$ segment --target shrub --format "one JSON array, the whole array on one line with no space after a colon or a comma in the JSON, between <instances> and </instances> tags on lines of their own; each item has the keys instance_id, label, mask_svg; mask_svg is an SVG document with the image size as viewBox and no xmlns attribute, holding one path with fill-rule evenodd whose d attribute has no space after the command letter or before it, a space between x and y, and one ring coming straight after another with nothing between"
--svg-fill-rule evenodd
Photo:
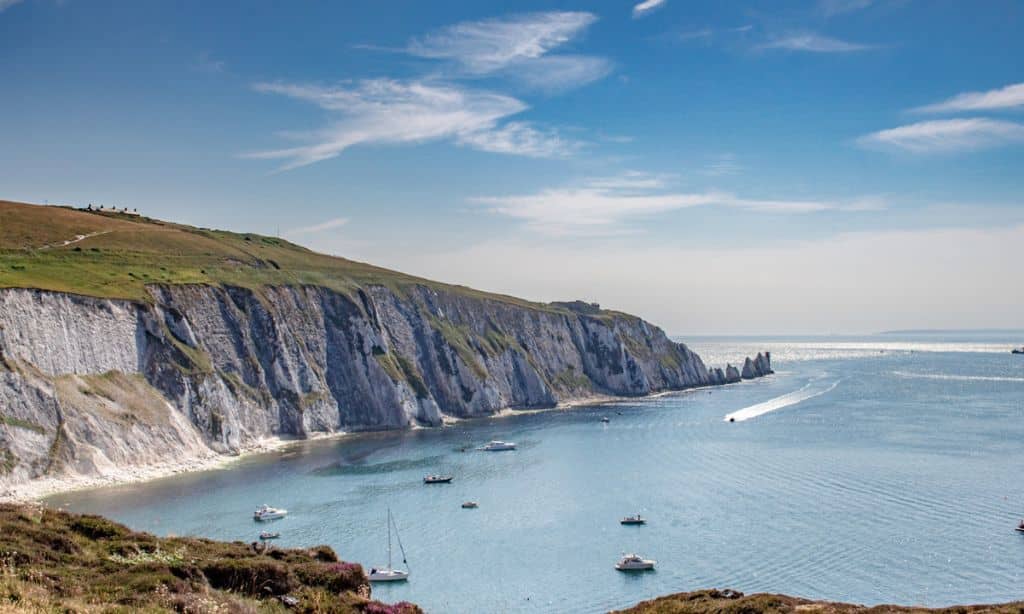
<instances>
[{"instance_id":1,"label":"shrub","mask_svg":"<svg viewBox=\"0 0 1024 614\"><path fill-rule=\"evenodd\" d=\"M129 531L124 527L99 516L91 515L85 515L79 517L70 525L72 530L86 537L93 539L102 539L125 536Z\"/></svg>"},{"instance_id":2,"label":"shrub","mask_svg":"<svg viewBox=\"0 0 1024 614\"><path fill-rule=\"evenodd\" d=\"M288 566L270 559L223 559L212 561L201 568L213 588L229 590L253 596L276 595L286 594L295 589L298 585L295 575L289 570Z\"/></svg>"}]
</instances>

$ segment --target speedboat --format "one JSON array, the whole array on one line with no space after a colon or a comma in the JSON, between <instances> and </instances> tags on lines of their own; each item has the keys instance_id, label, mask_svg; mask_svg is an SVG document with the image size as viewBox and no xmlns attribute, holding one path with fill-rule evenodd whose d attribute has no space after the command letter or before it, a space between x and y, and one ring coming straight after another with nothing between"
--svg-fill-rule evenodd
<instances>
[{"instance_id":1,"label":"speedboat","mask_svg":"<svg viewBox=\"0 0 1024 614\"><path fill-rule=\"evenodd\" d=\"M280 532L270 532L264 531L259 534L260 540L269 540L276 539L280 537Z\"/></svg>"},{"instance_id":2,"label":"speedboat","mask_svg":"<svg viewBox=\"0 0 1024 614\"><path fill-rule=\"evenodd\" d=\"M461 507L464 509L474 509L478 508L478 503L473 501L467 501L463 503L462 503Z\"/></svg>"},{"instance_id":3,"label":"speedboat","mask_svg":"<svg viewBox=\"0 0 1024 614\"><path fill-rule=\"evenodd\" d=\"M478 449L485 451L497 451L516 450L516 444L512 442L506 442L497 440L493 440Z\"/></svg>"},{"instance_id":4,"label":"speedboat","mask_svg":"<svg viewBox=\"0 0 1024 614\"><path fill-rule=\"evenodd\" d=\"M642 571L655 569L656 560L645 559L636 554L625 554L622 558L615 566L616 569L622 571Z\"/></svg>"},{"instance_id":5,"label":"speedboat","mask_svg":"<svg viewBox=\"0 0 1024 614\"><path fill-rule=\"evenodd\" d=\"M388 531L388 563L386 567L380 568L371 568L368 578L371 582L385 582L406 581L410 575L408 570L393 569L392 564L392 544L391 535L393 525L403 557L403 562L408 566L404 550L390 511L388 507L387 519Z\"/></svg>"},{"instance_id":6,"label":"speedboat","mask_svg":"<svg viewBox=\"0 0 1024 614\"><path fill-rule=\"evenodd\" d=\"M448 476L436 475L428 475L423 478L424 484L436 484L449 483L453 480L453 476L449 475Z\"/></svg>"},{"instance_id":7,"label":"speedboat","mask_svg":"<svg viewBox=\"0 0 1024 614\"><path fill-rule=\"evenodd\" d=\"M631 516L624 517L620 520L620 524L625 525L642 525L646 523L646 519L644 519L638 512L638 514Z\"/></svg>"},{"instance_id":8,"label":"speedboat","mask_svg":"<svg viewBox=\"0 0 1024 614\"><path fill-rule=\"evenodd\" d=\"M263 521L284 518L287 514L287 510L271 507L267 505L261 505L254 513L254 520L259 521Z\"/></svg>"}]
</instances>

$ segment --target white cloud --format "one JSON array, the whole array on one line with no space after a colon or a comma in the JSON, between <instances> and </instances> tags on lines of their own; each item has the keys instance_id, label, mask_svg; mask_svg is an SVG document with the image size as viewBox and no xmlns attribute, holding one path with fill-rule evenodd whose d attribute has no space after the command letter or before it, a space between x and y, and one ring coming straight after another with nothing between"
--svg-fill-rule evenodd
<instances>
[{"instance_id":1,"label":"white cloud","mask_svg":"<svg viewBox=\"0 0 1024 614\"><path fill-rule=\"evenodd\" d=\"M508 122L502 126L489 130L476 131L460 134L457 138L457 143L482 151L526 156L540 158L562 158L567 157L582 147L582 143L562 138L555 130L541 130L526 122Z\"/></svg>"},{"instance_id":2,"label":"white cloud","mask_svg":"<svg viewBox=\"0 0 1024 614\"><path fill-rule=\"evenodd\" d=\"M633 7L632 14L633 18L635 19L646 16L662 6L664 6L667 0L644 0Z\"/></svg>"},{"instance_id":3,"label":"white cloud","mask_svg":"<svg viewBox=\"0 0 1024 614\"><path fill-rule=\"evenodd\" d=\"M348 223L348 218L335 218L317 224L308 226L291 229L286 231L284 235L291 236L313 234L322 232L340 227Z\"/></svg>"},{"instance_id":4,"label":"white cloud","mask_svg":"<svg viewBox=\"0 0 1024 614\"><path fill-rule=\"evenodd\" d=\"M874 4L874 0L820 0L819 5L819 10L827 16L833 16L857 11L865 9Z\"/></svg>"},{"instance_id":5,"label":"white cloud","mask_svg":"<svg viewBox=\"0 0 1024 614\"><path fill-rule=\"evenodd\" d=\"M872 147L895 148L915 153L944 153L975 150L1007 144L1024 142L1024 125L1012 122L982 118L968 118L927 121L920 122L880 131L860 137L857 141L861 146Z\"/></svg>"},{"instance_id":6,"label":"white cloud","mask_svg":"<svg viewBox=\"0 0 1024 614\"><path fill-rule=\"evenodd\" d=\"M867 200L848 202L758 199L741 198L728 192L712 191L687 193L665 190L670 178L633 171L619 176L591 179L578 186L549 188L531 194L477 197L470 200L484 206L491 212L523 221L532 230L550 235L609 235L630 232L632 223L660 213L699 206L720 206L772 214L797 214L836 210L862 210L880 208L883 203Z\"/></svg>"},{"instance_id":7,"label":"white cloud","mask_svg":"<svg viewBox=\"0 0 1024 614\"><path fill-rule=\"evenodd\" d=\"M510 77L530 87L546 90L562 90L581 86L606 76L612 69L611 63L606 58L573 54L552 54L554 50L578 38L598 18L589 12L559 12L553 11L458 23L422 37L413 39L407 47L406 52L419 57L453 62L464 75L477 76L500 74Z\"/></svg>"},{"instance_id":8,"label":"white cloud","mask_svg":"<svg viewBox=\"0 0 1024 614\"><path fill-rule=\"evenodd\" d=\"M23 0L0 0L0 13L7 9L19 3Z\"/></svg>"},{"instance_id":9,"label":"white cloud","mask_svg":"<svg viewBox=\"0 0 1024 614\"><path fill-rule=\"evenodd\" d=\"M774 49L820 53L842 53L862 51L873 49L872 45L849 42L813 33L805 32L776 37L758 46L762 49Z\"/></svg>"},{"instance_id":10,"label":"white cloud","mask_svg":"<svg viewBox=\"0 0 1024 614\"><path fill-rule=\"evenodd\" d=\"M1010 109L1024 106L1024 82L986 91L962 93L941 102L917 108L915 111L929 113Z\"/></svg>"},{"instance_id":11,"label":"white cloud","mask_svg":"<svg viewBox=\"0 0 1024 614\"><path fill-rule=\"evenodd\" d=\"M528 88L553 93L574 89L601 79L609 74L613 67L611 62L603 58L591 56L566 54L546 56L531 61L527 64L522 65L522 69L509 76Z\"/></svg>"},{"instance_id":12,"label":"white cloud","mask_svg":"<svg viewBox=\"0 0 1024 614\"><path fill-rule=\"evenodd\" d=\"M500 121L525 110L528 106L514 97L452 85L428 83L417 81L405 82L386 79L372 79L332 87L281 83L262 83L255 86L256 91L278 94L312 103L335 114L334 121L313 133L293 136L307 142L296 147L244 154L249 158L286 160L283 171L335 157L347 148L362 144L390 144L417 143L435 140L449 140L482 150L536 157L558 157L570 154L575 144L558 137L556 133L536 129L525 123L501 126Z\"/></svg>"},{"instance_id":13,"label":"white cloud","mask_svg":"<svg viewBox=\"0 0 1024 614\"><path fill-rule=\"evenodd\" d=\"M1019 247L1024 241L1024 225L991 229L957 228L856 232L798 241L761 240L712 247L681 240L671 244L651 244L648 237L616 237L598 243L504 238L426 248L417 245L403 252L377 242L347 255L418 275L540 301L582 298L644 317L674 334L863 333L902 328L1024 327L1024 284L1006 284L1019 276Z\"/></svg>"},{"instance_id":14,"label":"white cloud","mask_svg":"<svg viewBox=\"0 0 1024 614\"><path fill-rule=\"evenodd\" d=\"M518 15L504 18L462 22L410 42L408 51L414 55L428 58L453 60L471 72L481 74L496 72L518 62L541 57L553 49L570 41L597 20L593 14L584 12L550 12Z\"/></svg>"}]
</instances>

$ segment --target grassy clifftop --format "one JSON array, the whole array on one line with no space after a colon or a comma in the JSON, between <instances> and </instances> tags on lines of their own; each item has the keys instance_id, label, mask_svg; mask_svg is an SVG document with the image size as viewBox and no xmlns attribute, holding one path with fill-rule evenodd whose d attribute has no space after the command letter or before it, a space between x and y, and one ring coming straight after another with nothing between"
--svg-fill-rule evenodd
<instances>
[{"instance_id":1,"label":"grassy clifftop","mask_svg":"<svg viewBox=\"0 0 1024 614\"><path fill-rule=\"evenodd\" d=\"M273 549L263 552L241 542L228 543L196 538L161 538L133 531L98 516L78 515L32 506L0 505L0 612L223 612L227 613L272 612L417 614L420 608L407 603L389 605L369 600L370 588L361 565L341 562L329 547L321 546L310 549Z\"/></svg>"},{"instance_id":2,"label":"grassy clifftop","mask_svg":"<svg viewBox=\"0 0 1024 614\"><path fill-rule=\"evenodd\" d=\"M352 260L320 254L280 238L248 233L237 233L200 228L148 218L112 212L91 212L71 208L0 201L0 288L33 288L107 298L149 300L146 284L222 284L253 288L265 285L315 285L346 292L365 285L383 285L398 290L411 283L538 309L564 311L562 308L431 281Z\"/></svg>"},{"instance_id":3,"label":"grassy clifftop","mask_svg":"<svg viewBox=\"0 0 1024 614\"><path fill-rule=\"evenodd\" d=\"M621 611L617 614L881 614L885 613L918 614L1018 614L1024 610L1024 602L995 605L954 606L947 608L931 608L887 605L868 607L860 605L810 600L775 594L759 594L745 595L737 591L712 589L701 591L674 594L643 602L632 608Z\"/></svg>"}]
</instances>

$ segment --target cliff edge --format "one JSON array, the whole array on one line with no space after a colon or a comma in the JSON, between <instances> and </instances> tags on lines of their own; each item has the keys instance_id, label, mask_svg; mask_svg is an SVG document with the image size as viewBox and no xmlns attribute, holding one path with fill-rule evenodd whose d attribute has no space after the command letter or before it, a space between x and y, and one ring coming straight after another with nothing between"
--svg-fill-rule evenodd
<instances>
[{"instance_id":1,"label":"cliff edge","mask_svg":"<svg viewBox=\"0 0 1024 614\"><path fill-rule=\"evenodd\" d=\"M307 438L315 434L441 425L446 419L486 416L507 408L547 408L566 401L611 396L634 396L731 382L772 372L768 354L746 362L741 373L734 367L708 370L698 355L640 318L579 302L543 304L447 285L312 252L276 238L211 231L157 221L59 208L0 203L0 493L17 494L18 486L43 477L122 477L126 467L169 467L238 453L273 438Z\"/></svg>"}]
</instances>

